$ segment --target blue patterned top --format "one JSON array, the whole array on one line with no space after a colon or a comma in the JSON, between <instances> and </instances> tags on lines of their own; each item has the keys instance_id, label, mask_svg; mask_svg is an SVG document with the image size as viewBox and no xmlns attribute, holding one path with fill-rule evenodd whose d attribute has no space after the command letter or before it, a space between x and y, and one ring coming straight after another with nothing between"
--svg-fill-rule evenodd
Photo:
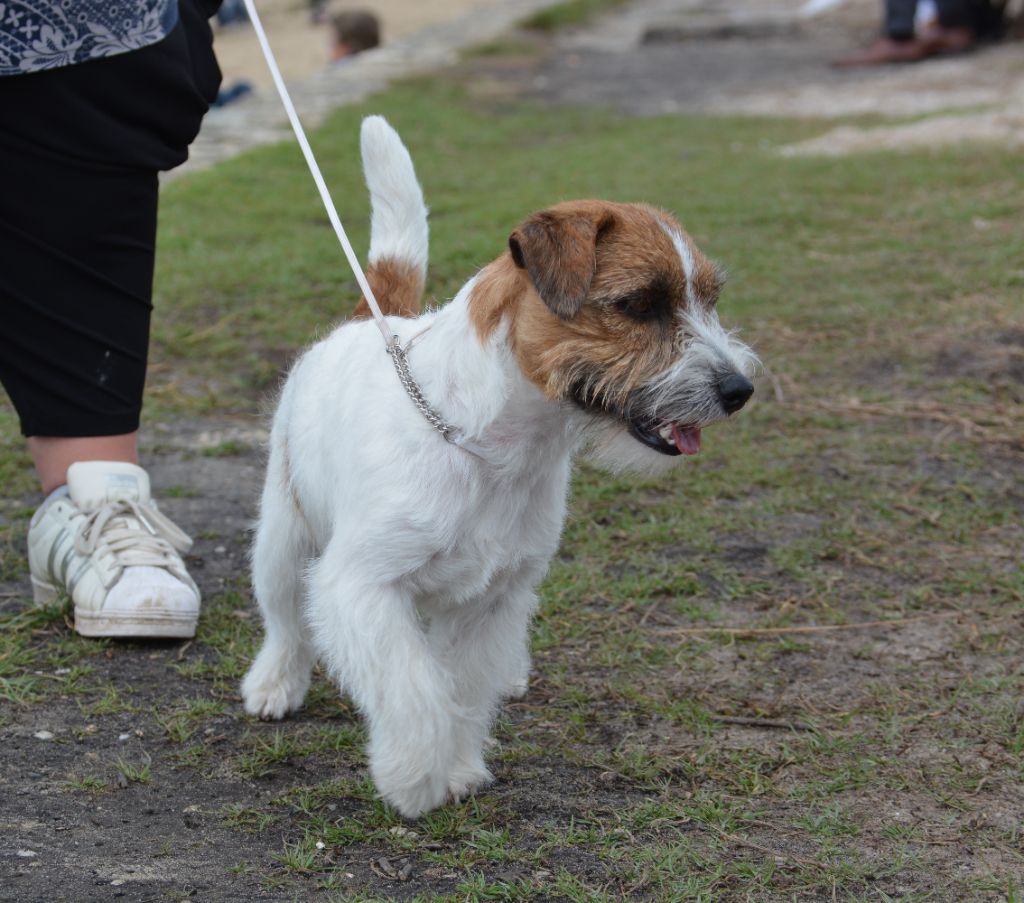
<instances>
[{"instance_id":1,"label":"blue patterned top","mask_svg":"<svg viewBox=\"0 0 1024 903\"><path fill-rule=\"evenodd\" d=\"M61 67L135 50L161 41L178 22L178 0L22 0L0 0L0 76L16 75Z\"/></svg>"}]
</instances>

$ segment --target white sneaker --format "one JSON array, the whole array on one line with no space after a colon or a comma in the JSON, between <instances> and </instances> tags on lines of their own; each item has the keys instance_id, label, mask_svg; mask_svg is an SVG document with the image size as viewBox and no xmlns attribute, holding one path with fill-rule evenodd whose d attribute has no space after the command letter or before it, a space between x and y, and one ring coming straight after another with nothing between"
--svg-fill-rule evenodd
<instances>
[{"instance_id":1,"label":"white sneaker","mask_svg":"<svg viewBox=\"0 0 1024 903\"><path fill-rule=\"evenodd\" d=\"M76 631L87 637L193 637L201 604L199 591L179 555L191 546L191 539L163 514L151 499L148 474L136 465L119 462L82 462L73 464L67 472L68 495L51 498L33 515L28 534L30 574L36 602L50 602L61 588L73 599Z\"/></svg>"}]
</instances>

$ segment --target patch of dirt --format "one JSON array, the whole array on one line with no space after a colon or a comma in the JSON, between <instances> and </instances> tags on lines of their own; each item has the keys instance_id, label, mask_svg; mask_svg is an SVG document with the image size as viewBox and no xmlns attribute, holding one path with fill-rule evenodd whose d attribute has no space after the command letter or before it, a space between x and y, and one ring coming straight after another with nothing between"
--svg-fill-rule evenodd
<instances>
[{"instance_id":1,"label":"patch of dirt","mask_svg":"<svg viewBox=\"0 0 1024 903\"><path fill-rule=\"evenodd\" d=\"M934 375L941 378L965 378L982 381L998 387L1004 387L1017 403L1024 401L1024 331L1017 329L1006 329L965 339L950 339L935 351L933 367Z\"/></svg>"},{"instance_id":2,"label":"patch of dirt","mask_svg":"<svg viewBox=\"0 0 1024 903\"><path fill-rule=\"evenodd\" d=\"M897 388L904 397L926 398L932 387L926 382L912 382L907 375L917 358L930 378L944 383L966 382L984 386L997 404L1019 405L1024 402L1024 331L1018 325L982 324L971 327L950 327L946 329L923 329L910 336L903 336L903 342L913 344L913 358L908 358L904 351L892 349L864 356L851 364L854 381L860 386L885 391Z\"/></svg>"},{"instance_id":3,"label":"patch of dirt","mask_svg":"<svg viewBox=\"0 0 1024 903\"><path fill-rule=\"evenodd\" d=\"M216 810L227 804L248 801L266 791L251 783L209 773L200 781L173 763L173 750L153 716L179 708L182 700L211 696L209 687L180 677L175 667L199 654L218 655L200 643L119 643L86 659L98 682L115 687L125 706L139 709L112 715L88 715L74 698L60 698L24 709L9 707L2 731L5 752L0 773L0 814L5 830L0 833L0 899L28 901L148 900L169 898L238 901L275 898L256 885L232 880L226 871L232 864L255 860L269 866L266 844L222 826ZM216 595L244 574L249 527L262 473L261 453L252 447L232 457L206 457L201 452L222 442L224 436L259 436L259 424L236 425L196 422L150 436L145 460L162 507L179 525L206 525L186 560L205 597ZM0 586L0 609L11 612L31 596L26 574ZM207 725L215 730L203 742L230 746L244 731L235 713ZM151 771L147 783L119 782L118 759ZM70 790L68 780L85 777L102 780L108 789L98 793ZM52 642L69 629L61 625L40 632L40 642ZM20 503L33 507L39 499L25 498ZM41 730L53 734L52 739L38 739Z\"/></svg>"}]
</instances>

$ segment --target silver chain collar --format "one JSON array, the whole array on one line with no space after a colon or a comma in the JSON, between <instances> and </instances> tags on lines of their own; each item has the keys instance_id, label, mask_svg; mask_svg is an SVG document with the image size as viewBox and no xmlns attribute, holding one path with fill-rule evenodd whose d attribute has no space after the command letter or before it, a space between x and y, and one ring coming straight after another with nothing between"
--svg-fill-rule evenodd
<instances>
[{"instance_id":1,"label":"silver chain collar","mask_svg":"<svg viewBox=\"0 0 1024 903\"><path fill-rule=\"evenodd\" d=\"M386 346L387 353L391 356L398 376L404 388L416 407L429 423L444 437L446 441L453 442L456 432L456 428L446 422L440 414L431 407L411 373L405 349L401 347L399 338L396 334Z\"/></svg>"}]
</instances>

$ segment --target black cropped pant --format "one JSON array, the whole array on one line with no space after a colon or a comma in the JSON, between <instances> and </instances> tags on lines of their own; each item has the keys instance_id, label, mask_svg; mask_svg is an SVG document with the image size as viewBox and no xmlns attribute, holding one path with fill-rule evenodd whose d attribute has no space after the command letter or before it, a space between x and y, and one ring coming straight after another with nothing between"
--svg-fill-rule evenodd
<instances>
[{"instance_id":1,"label":"black cropped pant","mask_svg":"<svg viewBox=\"0 0 1024 903\"><path fill-rule=\"evenodd\" d=\"M147 359L157 216L158 172L181 164L221 81L207 20L220 3L181 0L179 24L163 41L140 50L42 73L0 78L0 379L14 404L25 436L105 436L131 432L138 428Z\"/></svg>"}]
</instances>

